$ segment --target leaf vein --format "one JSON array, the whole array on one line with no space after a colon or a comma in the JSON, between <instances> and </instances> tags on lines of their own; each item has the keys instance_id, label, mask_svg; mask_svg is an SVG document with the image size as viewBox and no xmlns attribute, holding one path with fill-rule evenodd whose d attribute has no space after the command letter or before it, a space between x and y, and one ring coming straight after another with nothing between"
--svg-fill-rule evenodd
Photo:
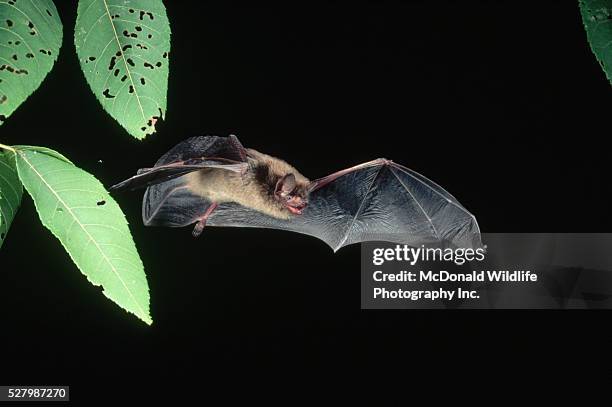
<instances>
[{"instance_id":1,"label":"leaf vein","mask_svg":"<svg viewBox=\"0 0 612 407\"><path fill-rule=\"evenodd\" d=\"M61 203L66 209L81 228L87 236L88 240L87 244L92 240L98 252L104 259L117 279L122 285L143 317L147 315L144 311L132 292L128 287L123 279L122 279L115 266L108 258L102 248L106 244L98 243L89 232L81 223L76 215L63 199L55 191L52 186L48 183L44 177L27 158L25 154L19 153L21 158L30 168L40 180L39 185L45 184L49 190Z\"/></svg>"}]
</instances>

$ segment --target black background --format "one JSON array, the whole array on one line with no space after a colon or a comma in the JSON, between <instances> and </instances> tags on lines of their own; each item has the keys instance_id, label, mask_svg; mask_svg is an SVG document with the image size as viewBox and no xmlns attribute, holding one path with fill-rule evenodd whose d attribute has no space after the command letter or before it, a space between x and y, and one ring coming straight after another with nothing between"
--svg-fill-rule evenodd
<instances>
[{"instance_id":1,"label":"black background","mask_svg":"<svg viewBox=\"0 0 612 407\"><path fill-rule=\"evenodd\" d=\"M59 150L108 186L155 162L158 157L187 136L237 134L244 145L287 159L311 179L375 157L389 157L437 181L475 214L484 232L609 232L612 228L609 199L609 147L612 89L588 47L576 2L432 2L338 1L247 6L230 2L165 2L173 30L167 118L158 125L158 132L142 143L132 138L100 107L81 74L73 43L76 4L56 1L64 26L64 43L58 61L40 88L5 122L0 131L1 143L43 145ZM74 401L114 397L100 386L125 393L137 382L153 396L176 394L170 384L189 384L206 393L216 381L232 382L240 393L240 379L265 378L273 388L279 375L316 391L322 377L347 378L356 384L391 375L390 369L400 369L402 379L417 375L423 380L462 376L468 366L494 378L515 370L522 379L601 377L609 374L609 311L360 311L359 245L347 247L335 254L320 240L279 231L209 228L196 240L187 229L144 228L140 220L140 193L114 194L126 214L145 266L151 291L153 324L150 328L109 301L80 274L56 240L40 225L30 198L26 197L0 254L0 382L4 384L70 384ZM272 368L275 373L263 377L263 368Z\"/></svg>"}]
</instances>

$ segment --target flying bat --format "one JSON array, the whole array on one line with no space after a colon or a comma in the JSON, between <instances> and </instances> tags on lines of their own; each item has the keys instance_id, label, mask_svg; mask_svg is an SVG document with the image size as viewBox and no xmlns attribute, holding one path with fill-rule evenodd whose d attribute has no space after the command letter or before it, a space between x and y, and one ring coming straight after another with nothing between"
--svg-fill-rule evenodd
<instances>
[{"instance_id":1,"label":"flying bat","mask_svg":"<svg viewBox=\"0 0 612 407\"><path fill-rule=\"evenodd\" d=\"M206 226L247 227L280 229L311 235L324 241L335 251L346 245L367 241L386 241L414 246L427 245L440 245L469 248L482 247L480 233L476 218L444 189L420 174L390 160L381 158L354 166L311 181L285 161L243 146L234 135L226 137L210 136L192 137L178 144L159 159L153 167L140 169L136 175L110 188L113 189L134 189L146 187L142 207L143 223L148 226L182 227L194 224L193 235L198 237Z\"/></svg>"}]
</instances>

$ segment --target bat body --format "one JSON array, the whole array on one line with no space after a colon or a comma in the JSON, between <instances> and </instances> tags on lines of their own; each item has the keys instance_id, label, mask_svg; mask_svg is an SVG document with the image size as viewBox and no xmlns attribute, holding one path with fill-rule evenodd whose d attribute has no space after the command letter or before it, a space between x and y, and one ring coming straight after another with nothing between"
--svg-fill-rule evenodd
<instances>
[{"instance_id":1,"label":"bat body","mask_svg":"<svg viewBox=\"0 0 612 407\"><path fill-rule=\"evenodd\" d=\"M283 161L248 148L247 153L248 171L237 172L216 168L206 169L190 173L186 177L186 183L194 194L217 204L232 202L254 209L273 217L283 219L289 219L292 214L291 209L296 207L284 205L282 200L276 199L275 190L280 181L279 188L283 185L289 188L288 179L282 177L291 174L295 180L294 184L287 193L300 188L304 200L311 182L298 172L295 168ZM299 214L299 207L294 213Z\"/></svg>"},{"instance_id":2,"label":"bat body","mask_svg":"<svg viewBox=\"0 0 612 407\"><path fill-rule=\"evenodd\" d=\"M411 245L436 244L475 248L481 247L480 232L475 218L451 195L439 186L416 172L386 159L378 159L352 167L312 181L283 160L243 147L235 136L224 137L206 136L187 139L162 156L153 167L139 170L137 175L116 185L112 189L147 187L143 200L143 220L145 225L179 227L195 224L193 234L197 237L206 226L225 226L275 228L307 234L320 238L330 245L334 251L348 244L373 240L397 242Z\"/></svg>"}]
</instances>

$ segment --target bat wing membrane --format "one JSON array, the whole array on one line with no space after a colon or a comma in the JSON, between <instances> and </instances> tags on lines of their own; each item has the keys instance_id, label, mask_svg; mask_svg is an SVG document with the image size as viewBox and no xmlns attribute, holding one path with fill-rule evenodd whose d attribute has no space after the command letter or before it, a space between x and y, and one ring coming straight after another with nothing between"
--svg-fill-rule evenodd
<instances>
[{"instance_id":1,"label":"bat wing membrane","mask_svg":"<svg viewBox=\"0 0 612 407\"><path fill-rule=\"evenodd\" d=\"M241 172L246 171L248 167L245 149L234 135L228 137L206 136L192 137L178 144L159 159L152 168L140 169L136 175L122 182L112 186L109 190L128 189L137 189L163 183L191 172L207 168L220 168L230 171Z\"/></svg>"}]
</instances>

